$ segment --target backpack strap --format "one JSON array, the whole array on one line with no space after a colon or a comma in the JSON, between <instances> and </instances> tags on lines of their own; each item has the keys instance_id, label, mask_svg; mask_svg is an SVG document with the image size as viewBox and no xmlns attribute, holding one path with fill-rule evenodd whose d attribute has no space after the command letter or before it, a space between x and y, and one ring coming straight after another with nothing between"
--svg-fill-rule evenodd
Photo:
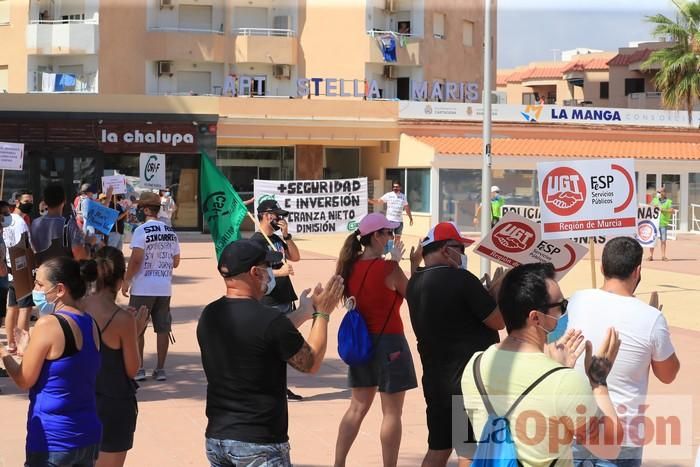
<instances>
[{"instance_id":1,"label":"backpack strap","mask_svg":"<svg viewBox=\"0 0 700 467\"><path fill-rule=\"evenodd\" d=\"M483 382L480 369L480 363L483 356L483 351L476 358L473 367L473 372L475 383L480 394L485 407L489 415L497 416L493 407L488 398Z\"/></svg>"},{"instance_id":2,"label":"backpack strap","mask_svg":"<svg viewBox=\"0 0 700 467\"><path fill-rule=\"evenodd\" d=\"M71 248L71 245L69 237L69 222L71 218L72 217L66 217L64 221L63 232L63 247L68 249Z\"/></svg>"},{"instance_id":3,"label":"backpack strap","mask_svg":"<svg viewBox=\"0 0 700 467\"><path fill-rule=\"evenodd\" d=\"M544 380L549 376L554 373L561 370L568 369L568 367L557 367L551 369L542 375L531 384L516 400L504 416L504 417L508 418L523 399L537 386Z\"/></svg>"}]
</instances>

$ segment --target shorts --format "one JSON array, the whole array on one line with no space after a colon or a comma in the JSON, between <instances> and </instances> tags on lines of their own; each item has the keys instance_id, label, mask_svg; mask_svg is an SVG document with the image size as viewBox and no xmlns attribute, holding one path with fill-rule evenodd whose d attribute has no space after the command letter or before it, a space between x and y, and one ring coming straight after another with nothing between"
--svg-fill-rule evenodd
<instances>
[{"instance_id":1,"label":"shorts","mask_svg":"<svg viewBox=\"0 0 700 467\"><path fill-rule=\"evenodd\" d=\"M0 320L6 316L7 304L8 291L9 291L8 287L0 285Z\"/></svg>"},{"instance_id":2,"label":"shorts","mask_svg":"<svg viewBox=\"0 0 700 467\"><path fill-rule=\"evenodd\" d=\"M171 332L171 328L172 318L170 310L170 296L145 296L131 295L129 302L129 306L137 309L145 305L148 309L155 333L167 333Z\"/></svg>"},{"instance_id":3,"label":"shorts","mask_svg":"<svg viewBox=\"0 0 700 467\"><path fill-rule=\"evenodd\" d=\"M366 364L362 365L348 366L348 384L350 388L365 387L378 387L379 392L390 393L402 392L417 387L416 375L411 353L404 334L384 334L377 341L377 335L372 335L372 339L377 342L372 360Z\"/></svg>"},{"instance_id":4,"label":"shorts","mask_svg":"<svg viewBox=\"0 0 700 467\"><path fill-rule=\"evenodd\" d=\"M51 467L55 466L88 467L94 466L99 454L99 444L96 444L88 446L74 449L67 451L38 452L28 452L26 461L24 467Z\"/></svg>"},{"instance_id":5,"label":"shorts","mask_svg":"<svg viewBox=\"0 0 700 467\"><path fill-rule=\"evenodd\" d=\"M238 466L273 467L292 467L289 442L279 443L270 443L262 444L232 440L226 439L222 440L210 438L206 438L206 455L211 467L234 467Z\"/></svg>"},{"instance_id":6,"label":"shorts","mask_svg":"<svg viewBox=\"0 0 700 467\"><path fill-rule=\"evenodd\" d=\"M659 239L662 241L667 241L668 233L668 227L659 227Z\"/></svg>"},{"instance_id":7,"label":"shorts","mask_svg":"<svg viewBox=\"0 0 700 467\"><path fill-rule=\"evenodd\" d=\"M17 300L14 284L10 281L8 292L7 306L9 307L30 308L34 306L31 294L19 300Z\"/></svg>"},{"instance_id":8,"label":"shorts","mask_svg":"<svg viewBox=\"0 0 700 467\"><path fill-rule=\"evenodd\" d=\"M105 452L121 452L130 450L133 445L134 436L138 412L138 408L136 398L126 399L120 399L97 395L97 409L99 417L103 427L100 451Z\"/></svg>"},{"instance_id":9,"label":"shorts","mask_svg":"<svg viewBox=\"0 0 700 467\"><path fill-rule=\"evenodd\" d=\"M403 221L402 221L398 223L399 225L394 230L394 235L402 235L404 225Z\"/></svg>"}]
</instances>

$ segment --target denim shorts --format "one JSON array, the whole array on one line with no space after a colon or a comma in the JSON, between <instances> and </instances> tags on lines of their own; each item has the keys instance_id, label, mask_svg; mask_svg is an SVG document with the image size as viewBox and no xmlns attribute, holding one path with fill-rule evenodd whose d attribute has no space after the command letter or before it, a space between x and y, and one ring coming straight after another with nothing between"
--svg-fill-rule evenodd
<instances>
[{"instance_id":1,"label":"denim shorts","mask_svg":"<svg viewBox=\"0 0 700 467\"><path fill-rule=\"evenodd\" d=\"M221 440L210 438L206 438L206 455L212 467L291 467L290 450L289 442L281 443L261 444L237 441L235 440Z\"/></svg>"},{"instance_id":2,"label":"denim shorts","mask_svg":"<svg viewBox=\"0 0 700 467\"><path fill-rule=\"evenodd\" d=\"M575 443L572 449L575 467L640 467L642 464L643 448L632 446L622 446L617 459L611 460L600 459L596 457L584 447Z\"/></svg>"},{"instance_id":3,"label":"denim shorts","mask_svg":"<svg viewBox=\"0 0 700 467\"><path fill-rule=\"evenodd\" d=\"M26 461L24 467L93 467L98 456L99 452L99 444L88 446L67 451L55 452L28 452Z\"/></svg>"},{"instance_id":4,"label":"denim shorts","mask_svg":"<svg viewBox=\"0 0 700 467\"><path fill-rule=\"evenodd\" d=\"M661 241L667 241L668 232L668 228L666 227L659 227L659 237Z\"/></svg>"},{"instance_id":5,"label":"denim shorts","mask_svg":"<svg viewBox=\"0 0 700 467\"><path fill-rule=\"evenodd\" d=\"M404 225L403 221L400 221L398 227L394 229L394 234L397 235L402 235Z\"/></svg>"}]
</instances>

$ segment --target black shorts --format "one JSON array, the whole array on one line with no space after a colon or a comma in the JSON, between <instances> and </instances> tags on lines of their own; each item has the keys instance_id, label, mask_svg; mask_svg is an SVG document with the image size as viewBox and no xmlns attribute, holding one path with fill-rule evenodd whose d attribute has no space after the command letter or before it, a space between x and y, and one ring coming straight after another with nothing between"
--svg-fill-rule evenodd
<instances>
[{"instance_id":1,"label":"black shorts","mask_svg":"<svg viewBox=\"0 0 700 467\"><path fill-rule=\"evenodd\" d=\"M428 430L428 445L430 450L443 450L455 448L461 446L464 451L464 440L456 438L464 437L463 433L465 425L467 430L467 440L475 441L473 431L469 418L463 408L463 400L461 395L455 394L431 392L425 384L425 378L423 378L424 386L424 396L426 403L426 418Z\"/></svg>"},{"instance_id":2,"label":"black shorts","mask_svg":"<svg viewBox=\"0 0 700 467\"><path fill-rule=\"evenodd\" d=\"M17 300L14 284L10 282L8 291L7 306L12 307L26 308L30 308L34 306L31 294L19 300Z\"/></svg>"},{"instance_id":3,"label":"black shorts","mask_svg":"<svg viewBox=\"0 0 700 467\"><path fill-rule=\"evenodd\" d=\"M167 333L171 332L171 327L172 319L170 309L170 301L171 297L167 296L145 296L131 295L129 302L129 306L137 309L142 306L146 306L152 322L155 333Z\"/></svg>"},{"instance_id":4,"label":"black shorts","mask_svg":"<svg viewBox=\"0 0 700 467\"><path fill-rule=\"evenodd\" d=\"M126 399L111 398L97 395L97 406L98 414L103 426L102 439L100 447L100 451L105 452L118 452L127 451L132 448L138 412L138 408L136 398Z\"/></svg>"},{"instance_id":5,"label":"black shorts","mask_svg":"<svg viewBox=\"0 0 700 467\"><path fill-rule=\"evenodd\" d=\"M6 315L7 303L8 291L9 291L8 287L1 287L0 285L0 319L4 318Z\"/></svg>"},{"instance_id":6,"label":"black shorts","mask_svg":"<svg viewBox=\"0 0 700 467\"><path fill-rule=\"evenodd\" d=\"M394 235L402 235L404 224L402 220L394 230Z\"/></svg>"},{"instance_id":7,"label":"black shorts","mask_svg":"<svg viewBox=\"0 0 700 467\"><path fill-rule=\"evenodd\" d=\"M348 370L348 383L351 388L364 387L378 387L379 392L394 393L405 391L417 387L417 381L411 353L404 335L400 334L384 334L377 342L373 358L369 363L362 365L350 366ZM376 339L376 335L372 335L372 339Z\"/></svg>"}]
</instances>

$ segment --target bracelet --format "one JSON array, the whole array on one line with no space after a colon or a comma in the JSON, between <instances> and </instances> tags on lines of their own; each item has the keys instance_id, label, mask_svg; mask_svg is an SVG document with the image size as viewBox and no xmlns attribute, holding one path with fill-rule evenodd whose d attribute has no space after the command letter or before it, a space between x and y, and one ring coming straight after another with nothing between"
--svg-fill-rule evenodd
<instances>
[{"instance_id":1,"label":"bracelet","mask_svg":"<svg viewBox=\"0 0 700 467\"><path fill-rule=\"evenodd\" d=\"M326 313L318 312L314 312L312 315L312 316L315 320L317 317L321 317L325 319L327 321L329 321L330 315Z\"/></svg>"}]
</instances>

